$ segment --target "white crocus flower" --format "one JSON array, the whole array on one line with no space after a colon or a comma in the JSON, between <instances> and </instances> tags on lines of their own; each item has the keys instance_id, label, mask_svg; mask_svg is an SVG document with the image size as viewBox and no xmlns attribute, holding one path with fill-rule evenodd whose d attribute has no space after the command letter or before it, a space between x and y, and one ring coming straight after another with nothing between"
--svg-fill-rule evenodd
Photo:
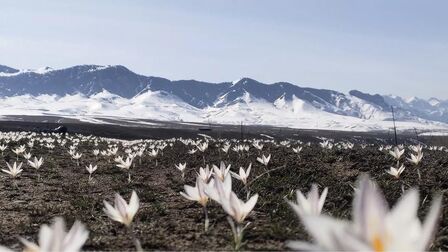
<instances>
[{"instance_id":1,"label":"white crocus flower","mask_svg":"<svg viewBox=\"0 0 448 252\"><path fill-rule=\"evenodd\" d=\"M187 199L193 201L195 201L202 205L202 206L206 206L209 197L205 193L205 184L202 179L198 177L196 181L196 183L195 187L193 187L188 185L184 185L184 192L180 192L181 195Z\"/></svg>"},{"instance_id":2,"label":"white crocus flower","mask_svg":"<svg viewBox=\"0 0 448 252\"><path fill-rule=\"evenodd\" d=\"M271 155L270 153L267 157L264 155L261 156L263 157L257 157L257 161L262 164L266 166L267 166L270 160L271 156Z\"/></svg>"},{"instance_id":3,"label":"white crocus flower","mask_svg":"<svg viewBox=\"0 0 448 252\"><path fill-rule=\"evenodd\" d=\"M43 165L43 159L41 156L38 160L37 157L36 158L35 156L33 161L29 160L28 159L28 163L29 165L37 170Z\"/></svg>"},{"instance_id":4,"label":"white crocus flower","mask_svg":"<svg viewBox=\"0 0 448 252\"><path fill-rule=\"evenodd\" d=\"M224 196L226 192L220 190L221 205L226 213L236 222L239 224L243 223L245 219L254 207L258 199L258 194L253 195L247 202L240 200L236 194L232 191L228 197Z\"/></svg>"},{"instance_id":5,"label":"white crocus flower","mask_svg":"<svg viewBox=\"0 0 448 252\"><path fill-rule=\"evenodd\" d=\"M417 152L416 155L412 154L409 155L411 156L408 160L415 165L418 165L421 161L423 157L423 153L421 152Z\"/></svg>"},{"instance_id":6,"label":"white crocus flower","mask_svg":"<svg viewBox=\"0 0 448 252\"><path fill-rule=\"evenodd\" d=\"M220 149L225 153L228 153L229 149L230 149L231 145L227 144L225 145Z\"/></svg>"},{"instance_id":7,"label":"white crocus flower","mask_svg":"<svg viewBox=\"0 0 448 252\"><path fill-rule=\"evenodd\" d=\"M395 147L393 151L389 151L389 154L395 158L396 160L400 160L405 151L404 149L401 149L397 147Z\"/></svg>"},{"instance_id":8,"label":"white crocus flower","mask_svg":"<svg viewBox=\"0 0 448 252\"><path fill-rule=\"evenodd\" d=\"M411 146L410 147L410 148L413 152L418 153L422 152L423 148L423 146L419 145L413 145Z\"/></svg>"},{"instance_id":9,"label":"white crocus flower","mask_svg":"<svg viewBox=\"0 0 448 252\"><path fill-rule=\"evenodd\" d=\"M181 173L182 178L184 178L185 175L186 163L178 163L180 164L176 164L175 166Z\"/></svg>"},{"instance_id":10,"label":"white crocus flower","mask_svg":"<svg viewBox=\"0 0 448 252\"><path fill-rule=\"evenodd\" d=\"M231 175L238 180L239 180L245 185L247 185L249 175L251 170L252 164L253 163L250 163L246 171L245 171L243 167L240 167L239 170L239 174L233 173L235 172L230 171Z\"/></svg>"},{"instance_id":11,"label":"white crocus flower","mask_svg":"<svg viewBox=\"0 0 448 252\"><path fill-rule=\"evenodd\" d=\"M206 183L208 183L210 179L213 174L210 169L208 164L207 166L206 164L206 168L204 168L200 167L199 171L198 176L199 177Z\"/></svg>"},{"instance_id":12,"label":"white crocus flower","mask_svg":"<svg viewBox=\"0 0 448 252\"><path fill-rule=\"evenodd\" d=\"M322 215L318 216L302 216L301 220L313 239L313 243L298 241L289 242L287 246L294 250L321 251L426 251L429 247L436 230L437 223L441 208L441 197L437 196L434 200L423 224L418 218L417 214L420 203L418 190L413 189L409 190L390 211L386 201L373 182L372 183L367 176L360 180L359 190L355 195L353 206L353 221L338 220L331 217Z\"/></svg>"},{"instance_id":13,"label":"white crocus flower","mask_svg":"<svg viewBox=\"0 0 448 252\"><path fill-rule=\"evenodd\" d=\"M221 197L229 198L232 191L232 178L230 174L227 174L223 182L219 179L213 179L209 182L205 188L205 192L209 197L211 199L217 202L217 203L221 203ZM222 193L223 191L224 193L223 195ZM221 193L220 192L221 189Z\"/></svg>"},{"instance_id":14,"label":"white crocus flower","mask_svg":"<svg viewBox=\"0 0 448 252\"><path fill-rule=\"evenodd\" d=\"M125 200L117 193L115 196L114 207L106 201L104 201L105 208L103 210L109 218L113 220L124 224L129 227L132 223L133 219L139 208L139 199L135 191L133 191L128 205Z\"/></svg>"},{"instance_id":15,"label":"white crocus flower","mask_svg":"<svg viewBox=\"0 0 448 252\"><path fill-rule=\"evenodd\" d=\"M322 142L321 141L320 145L323 149L327 149L331 150L334 146L333 143L329 142L331 141L326 140Z\"/></svg>"},{"instance_id":16,"label":"white crocus flower","mask_svg":"<svg viewBox=\"0 0 448 252\"><path fill-rule=\"evenodd\" d=\"M213 170L215 178L220 179L222 182L228 173L231 167L231 164L230 164L226 167L225 163L222 161L221 160L220 165L219 169L216 165L213 165Z\"/></svg>"},{"instance_id":17,"label":"white crocus flower","mask_svg":"<svg viewBox=\"0 0 448 252\"><path fill-rule=\"evenodd\" d=\"M158 156L158 150L153 149L149 152L149 156L155 158Z\"/></svg>"},{"instance_id":18,"label":"white crocus flower","mask_svg":"<svg viewBox=\"0 0 448 252\"><path fill-rule=\"evenodd\" d=\"M292 202L288 201L289 204L293 209L299 216L306 215L320 215L326 198L328 192L328 188L324 188L321 195L319 196L317 184L313 184L311 189L307 195L307 197L304 196L300 190L296 190L297 200L297 204Z\"/></svg>"},{"instance_id":19,"label":"white crocus flower","mask_svg":"<svg viewBox=\"0 0 448 252\"><path fill-rule=\"evenodd\" d=\"M100 151L99 149L94 149L93 152L93 154L95 157L99 155Z\"/></svg>"},{"instance_id":20,"label":"white crocus flower","mask_svg":"<svg viewBox=\"0 0 448 252\"><path fill-rule=\"evenodd\" d=\"M0 150L2 153L6 150L8 146L6 145L0 145Z\"/></svg>"},{"instance_id":21,"label":"white crocus flower","mask_svg":"<svg viewBox=\"0 0 448 252\"><path fill-rule=\"evenodd\" d=\"M77 164L78 167L79 165L79 160L82 156L82 154L80 153L74 153L72 156L73 159L76 160Z\"/></svg>"},{"instance_id":22,"label":"white crocus flower","mask_svg":"<svg viewBox=\"0 0 448 252\"><path fill-rule=\"evenodd\" d=\"M122 163L123 161L123 157L122 156L118 156L114 158L114 161L118 163Z\"/></svg>"},{"instance_id":23,"label":"white crocus flower","mask_svg":"<svg viewBox=\"0 0 448 252\"><path fill-rule=\"evenodd\" d=\"M208 142L203 142L205 143L199 144L197 145L197 149L202 152L205 152L208 148Z\"/></svg>"},{"instance_id":24,"label":"white crocus flower","mask_svg":"<svg viewBox=\"0 0 448 252\"><path fill-rule=\"evenodd\" d=\"M116 161L120 161L119 162L116 166L123 169L129 170L132 165L133 159L132 159L129 157L127 157L126 160L120 159L121 160L116 159Z\"/></svg>"},{"instance_id":25,"label":"white crocus flower","mask_svg":"<svg viewBox=\"0 0 448 252\"><path fill-rule=\"evenodd\" d=\"M54 223L50 226L46 225L42 225L40 229L39 236L39 244L32 243L24 239L20 239L25 246L24 251L43 252L51 252L55 251L74 252L80 251L85 242L87 241L89 233L83 224L78 221L75 222L67 234L65 223L62 218L55 218Z\"/></svg>"},{"instance_id":26,"label":"white crocus flower","mask_svg":"<svg viewBox=\"0 0 448 252\"><path fill-rule=\"evenodd\" d=\"M21 167L22 167L22 163L17 164L15 161L12 167L9 163L5 163L7 164L8 170L4 169L1 170L6 173L11 175L14 178L18 176L23 170Z\"/></svg>"},{"instance_id":27,"label":"white crocus flower","mask_svg":"<svg viewBox=\"0 0 448 252\"><path fill-rule=\"evenodd\" d=\"M28 160L32 157L32 154L30 153L25 152L22 154L25 159Z\"/></svg>"},{"instance_id":28,"label":"white crocus flower","mask_svg":"<svg viewBox=\"0 0 448 252\"><path fill-rule=\"evenodd\" d=\"M19 146L19 147L12 150L17 156L24 152L26 151L24 150L26 150L24 145L23 145Z\"/></svg>"},{"instance_id":29,"label":"white crocus flower","mask_svg":"<svg viewBox=\"0 0 448 252\"><path fill-rule=\"evenodd\" d=\"M86 166L86 169L89 173L89 181L93 180L92 179L92 177L91 177L93 173L97 170L97 165L93 166L91 163L89 166Z\"/></svg>"},{"instance_id":30,"label":"white crocus flower","mask_svg":"<svg viewBox=\"0 0 448 252\"><path fill-rule=\"evenodd\" d=\"M205 217L205 232L209 231L208 230L209 225L208 212L206 206L209 199L209 198L205 192L205 189L206 185L203 180L199 177L197 177L195 187L190 186L188 185L184 185L184 192L180 192L180 194L184 197L189 200L198 202L203 208L204 213Z\"/></svg>"},{"instance_id":31,"label":"white crocus flower","mask_svg":"<svg viewBox=\"0 0 448 252\"><path fill-rule=\"evenodd\" d=\"M80 153L74 153L72 157L73 159L77 160L81 158L82 156L82 154Z\"/></svg>"},{"instance_id":32,"label":"white crocus flower","mask_svg":"<svg viewBox=\"0 0 448 252\"><path fill-rule=\"evenodd\" d=\"M159 153L158 150L153 149L149 152L149 156L155 159L155 164L157 167L158 163L157 157Z\"/></svg>"},{"instance_id":33,"label":"white crocus flower","mask_svg":"<svg viewBox=\"0 0 448 252\"><path fill-rule=\"evenodd\" d=\"M259 142L254 142L253 145L257 150L261 151L263 149L264 145Z\"/></svg>"},{"instance_id":34,"label":"white crocus flower","mask_svg":"<svg viewBox=\"0 0 448 252\"><path fill-rule=\"evenodd\" d=\"M299 146L296 148L292 148L292 150L296 153L300 153L302 151L303 147Z\"/></svg>"},{"instance_id":35,"label":"white crocus flower","mask_svg":"<svg viewBox=\"0 0 448 252\"><path fill-rule=\"evenodd\" d=\"M253 209L258 199L258 194L253 195L247 202L241 201L238 197L231 189L231 184L230 187L230 193L228 190L229 188L225 186L223 182L217 180L215 188L216 188L219 196L219 202L224 210L228 215L228 220L231 227L234 238L234 249L239 250L242 244L243 237L243 233L247 225L243 227L242 225L244 221L249 214ZM231 182L231 176L227 175L226 180L227 176Z\"/></svg>"},{"instance_id":36,"label":"white crocus flower","mask_svg":"<svg viewBox=\"0 0 448 252\"><path fill-rule=\"evenodd\" d=\"M390 167L390 170L386 170L387 173L393 176L397 179L399 179L399 178L401 174L405 169L405 166L403 164L399 167L398 168L399 164L400 163L397 163L397 167Z\"/></svg>"}]
</instances>

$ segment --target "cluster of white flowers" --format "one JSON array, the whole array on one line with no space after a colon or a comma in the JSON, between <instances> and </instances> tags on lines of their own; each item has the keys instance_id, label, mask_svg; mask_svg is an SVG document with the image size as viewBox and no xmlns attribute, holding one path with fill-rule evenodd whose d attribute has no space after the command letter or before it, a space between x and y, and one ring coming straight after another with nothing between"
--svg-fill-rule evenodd
<instances>
[{"instance_id":1,"label":"cluster of white flowers","mask_svg":"<svg viewBox=\"0 0 448 252\"><path fill-rule=\"evenodd\" d=\"M15 133L0 133L0 150L3 156L9 151L15 154L15 161L7 163L2 171L13 178L17 178L24 170L23 164L27 164L37 172L45 168L43 157L32 157L37 147L45 148L50 152L61 147L66 158L76 160L76 167L84 167L88 174L89 185L94 184L93 173L96 177L105 169L85 160L106 161L114 169L120 168L128 174L129 189L132 189L131 172L140 166L146 156L152 166L158 166L158 161L166 163L163 156L178 143L185 146L189 155L203 157L204 165L196 169L185 162L170 164L180 175L181 180L185 182L192 173L195 177L194 185L185 184L181 196L200 205L205 218L204 227L205 233L210 229L207 204L218 204L228 219L233 235L234 249L239 250L243 244L243 235L259 198L257 192L251 192L253 182L258 178L275 170L270 168L278 161L276 156L272 157L270 153L271 148L284 148L296 156L305 155L311 143L304 143L300 141L286 140L278 142L273 139L252 139L248 140L226 139L215 139L204 134L198 139L175 138L162 140L142 140L128 141L80 135L68 135L64 137L58 134L19 132ZM428 248L435 230L441 206L441 197L436 197L424 223L417 218L418 203L418 191L412 189L407 192L391 211L376 184L367 177L362 177L354 194L352 221L340 220L322 213L330 189L325 187L319 195L318 184L312 184L310 190L306 195L299 190L296 191L296 202L287 202L298 216L313 239L312 243L297 241L288 241L288 246L293 249L323 251L380 251L407 250L422 251ZM82 222L76 221L67 233L63 218L56 218L51 226L42 225L37 244L20 239L28 251L79 251L88 239L89 232ZM133 223L140 206L140 201L134 189L128 202L117 192L112 205L104 199L104 214L114 221L121 223L132 232ZM403 160L405 146L380 146L378 150L388 153L397 163L396 167L392 167L386 172L398 179L405 169ZM322 148L325 154L339 150L352 150L356 144L347 141L335 143L332 139L323 138L316 146ZM408 147L413 152L407 160L416 166L420 165L423 157L423 147L418 145ZM251 163L232 165L229 161L229 150L248 158ZM222 161L217 164L206 162L208 153L217 150ZM231 187L235 180L245 191L245 195ZM253 171L261 168L266 170L259 177L253 178ZM140 241L132 236L137 250L141 250ZM365 149L374 145L362 143L358 147ZM430 147L429 150L446 151L446 148ZM93 145L94 149L85 150L86 144Z\"/></svg>"}]
</instances>

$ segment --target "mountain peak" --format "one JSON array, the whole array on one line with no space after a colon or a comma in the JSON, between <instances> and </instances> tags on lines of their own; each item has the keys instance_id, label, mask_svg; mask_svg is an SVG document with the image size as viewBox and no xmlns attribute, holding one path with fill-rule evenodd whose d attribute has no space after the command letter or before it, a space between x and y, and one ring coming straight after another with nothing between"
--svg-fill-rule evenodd
<instances>
[{"instance_id":1,"label":"mountain peak","mask_svg":"<svg viewBox=\"0 0 448 252\"><path fill-rule=\"evenodd\" d=\"M243 77L239 79L232 82L232 86L241 85L247 85L249 83L257 83L259 82L255 80L247 77Z\"/></svg>"},{"instance_id":2,"label":"mountain peak","mask_svg":"<svg viewBox=\"0 0 448 252\"><path fill-rule=\"evenodd\" d=\"M0 73L5 73L9 74L19 72L19 70L17 69L12 68L4 65L0 65Z\"/></svg>"},{"instance_id":3,"label":"mountain peak","mask_svg":"<svg viewBox=\"0 0 448 252\"><path fill-rule=\"evenodd\" d=\"M429 99L428 98L428 102L433 106L436 106L440 104L441 102L442 101L436 98L432 97Z\"/></svg>"}]
</instances>

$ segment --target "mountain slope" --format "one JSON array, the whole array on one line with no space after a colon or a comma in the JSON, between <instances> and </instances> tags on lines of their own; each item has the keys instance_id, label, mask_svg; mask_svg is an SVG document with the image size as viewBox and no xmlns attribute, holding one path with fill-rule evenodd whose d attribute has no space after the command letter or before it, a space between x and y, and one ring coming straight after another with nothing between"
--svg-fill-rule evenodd
<instances>
[{"instance_id":1,"label":"mountain slope","mask_svg":"<svg viewBox=\"0 0 448 252\"><path fill-rule=\"evenodd\" d=\"M437 122L448 123L448 102L436 99L425 100L417 98L405 99L395 96L373 95L354 90L346 94L331 90L301 87L287 82L267 84L248 78L242 78L233 82L211 83L192 80L184 80L172 81L164 78L139 75L121 65L113 66L83 65L57 70L47 67L35 70L20 70L0 65L0 94L3 103L12 107L13 97L27 98L36 103L35 106L46 104L48 100L70 106L68 101L73 100L74 107L56 111L60 114L66 112L70 114L77 113L94 114L96 107L100 114L109 113L116 115L133 115L132 106L139 112L136 116L150 117L150 110L163 119L168 120L216 120L226 122L241 120L254 123L279 124L281 120L292 121L298 118L317 116L337 121L341 115L348 122L353 118L361 120L390 121L392 117L390 109L392 105L395 109L397 120L421 123ZM149 111L142 114L143 108ZM79 100L86 104L78 104ZM30 109L32 105L27 103Z\"/></svg>"}]
</instances>

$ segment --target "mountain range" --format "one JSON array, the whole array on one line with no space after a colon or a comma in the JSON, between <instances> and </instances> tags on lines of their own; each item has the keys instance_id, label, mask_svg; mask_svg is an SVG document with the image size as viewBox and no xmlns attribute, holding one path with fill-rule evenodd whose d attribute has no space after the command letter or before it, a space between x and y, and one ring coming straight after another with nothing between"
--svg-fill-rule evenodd
<instances>
[{"instance_id":1,"label":"mountain range","mask_svg":"<svg viewBox=\"0 0 448 252\"><path fill-rule=\"evenodd\" d=\"M332 90L301 87L295 84L284 82L265 84L249 78L242 78L233 82L211 83L192 80L182 80L174 81L159 77L140 75L121 65L110 66L88 65L81 65L63 69L54 69L47 67L35 70L21 70L6 66L0 65L0 102L13 106L14 97L27 97L40 101L29 105L34 109L49 99L53 102L62 101L68 96L95 102L97 109L83 106L78 109L86 114L97 113L112 105L120 108L118 101L131 107L136 106L142 110L138 113L142 117L155 117L150 109L159 111L158 115L167 120L215 120L219 122L234 123L240 120L256 124L270 123L296 127L293 121L299 118L305 119L303 115L317 115L342 124L346 118L356 119L359 124L370 120L387 122L392 119L391 106L395 111L396 120L404 122L413 122L421 124L448 123L448 101L432 98L427 100L414 97L407 99L396 96L364 93L355 89L346 94ZM64 112L75 113L77 108L73 107ZM176 108L165 111L160 109L175 106ZM283 116L288 123L282 124ZM45 108L49 113L54 110ZM321 120L315 118L316 124ZM106 111L112 113L114 109ZM26 110L23 106L21 112Z\"/></svg>"}]
</instances>

